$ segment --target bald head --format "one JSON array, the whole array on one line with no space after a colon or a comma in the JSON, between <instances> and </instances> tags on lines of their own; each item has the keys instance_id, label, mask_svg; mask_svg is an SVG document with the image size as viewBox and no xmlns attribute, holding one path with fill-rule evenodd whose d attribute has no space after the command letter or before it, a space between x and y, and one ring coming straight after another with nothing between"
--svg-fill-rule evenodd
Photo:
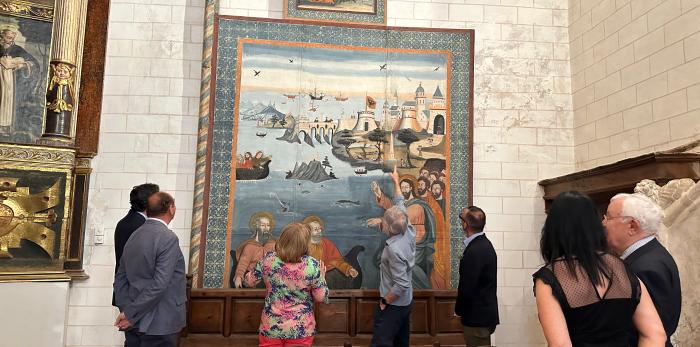
<instances>
[{"instance_id":1,"label":"bald head","mask_svg":"<svg viewBox=\"0 0 700 347\"><path fill-rule=\"evenodd\" d=\"M173 197L169 194L164 192L158 192L148 197L148 205L146 211L147 216L151 218L155 218L160 219L168 223L174 218L175 212L175 201Z\"/></svg>"},{"instance_id":2,"label":"bald head","mask_svg":"<svg viewBox=\"0 0 700 347\"><path fill-rule=\"evenodd\" d=\"M470 206L461 210L459 217L462 221L462 227L465 232L469 235L479 232L483 231L485 226L486 218L484 211L480 208L475 206Z\"/></svg>"}]
</instances>

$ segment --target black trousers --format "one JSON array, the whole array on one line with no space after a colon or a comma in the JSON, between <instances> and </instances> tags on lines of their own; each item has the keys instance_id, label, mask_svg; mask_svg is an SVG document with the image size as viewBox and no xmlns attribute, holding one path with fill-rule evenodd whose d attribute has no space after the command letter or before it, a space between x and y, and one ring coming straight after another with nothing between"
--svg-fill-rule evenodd
<instances>
[{"instance_id":1,"label":"black trousers","mask_svg":"<svg viewBox=\"0 0 700 347\"><path fill-rule=\"evenodd\" d=\"M378 307L375 314L374 327L374 333L371 342L371 347L409 347L410 325L410 318L413 302L407 306L386 305L384 311Z\"/></svg>"},{"instance_id":2,"label":"black trousers","mask_svg":"<svg viewBox=\"0 0 700 347\"><path fill-rule=\"evenodd\" d=\"M138 332L136 328L125 332L126 341L124 347L176 347L178 343L178 339L179 333L172 334L166 335L148 335Z\"/></svg>"}]
</instances>

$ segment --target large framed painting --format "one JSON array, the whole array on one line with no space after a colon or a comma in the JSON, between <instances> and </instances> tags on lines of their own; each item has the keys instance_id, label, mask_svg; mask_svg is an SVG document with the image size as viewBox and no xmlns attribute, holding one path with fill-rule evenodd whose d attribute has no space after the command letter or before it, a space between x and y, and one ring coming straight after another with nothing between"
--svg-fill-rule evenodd
<instances>
[{"instance_id":1,"label":"large framed painting","mask_svg":"<svg viewBox=\"0 0 700 347\"><path fill-rule=\"evenodd\" d=\"M386 0L284 0L284 14L285 18L346 23L360 23L370 25L386 25Z\"/></svg>"},{"instance_id":2,"label":"large framed painting","mask_svg":"<svg viewBox=\"0 0 700 347\"><path fill-rule=\"evenodd\" d=\"M43 128L50 54L52 35L53 1L43 0L30 2L16 1L0 3L0 142L25 143L34 143L42 134Z\"/></svg>"},{"instance_id":3,"label":"large framed painting","mask_svg":"<svg viewBox=\"0 0 700 347\"><path fill-rule=\"evenodd\" d=\"M416 227L417 262L412 274L416 289L447 289L454 288L462 235L457 218L459 211L472 202L473 30L432 30L384 27L378 28L231 17L217 18L212 45L212 73L204 76L210 88L202 100L191 265L197 286L211 288L246 288L244 278L264 253L273 249L282 228L292 222L304 222L312 231L311 255L323 261L328 269L327 279L331 289L370 289L379 287L378 261L386 236L368 222L391 207L395 188L387 174L396 167L410 222Z\"/></svg>"}]
</instances>

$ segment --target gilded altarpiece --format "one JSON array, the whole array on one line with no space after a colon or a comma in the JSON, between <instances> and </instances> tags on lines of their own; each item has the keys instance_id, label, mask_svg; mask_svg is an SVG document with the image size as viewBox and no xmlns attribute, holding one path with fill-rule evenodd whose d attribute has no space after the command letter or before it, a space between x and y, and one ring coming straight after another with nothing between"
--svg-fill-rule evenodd
<instances>
[{"instance_id":1,"label":"gilded altarpiece","mask_svg":"<svg viewBox=\"0 0 700 347\"><path fill-rule=\"evenodd\" d=\"M73 150L57 149L49 149L33 146L0 145L0 270L0 281L24 279L60 280L68 278L63 270L64 250L68 221L72 180L72 172L75 156Z\"/></svg>"},{"instance_id":2,"label":"gilded altarpiece","mask_svg":"<svg viewBox=\"0 0 700 347\"><path fill-rule=\"evenodd\" d=\"M0 0L0 282L13 281L61 281L87 277L82 268L82 253L87 193L90 169L89 159L97 148L76 148L76 136L86 132L97 133L96 129L76 129L83 43L89 11L87 0L48 0L16 1ZM78 183L77 191L74 182Z\"/></svg>"}]
</instances>

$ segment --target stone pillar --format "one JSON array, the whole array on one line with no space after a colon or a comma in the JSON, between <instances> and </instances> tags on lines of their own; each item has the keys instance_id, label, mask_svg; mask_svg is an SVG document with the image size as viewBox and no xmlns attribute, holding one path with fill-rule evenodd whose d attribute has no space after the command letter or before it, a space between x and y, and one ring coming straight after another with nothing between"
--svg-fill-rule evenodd
<instances>
[{"instance_id":1,"label":"stone pillar","mask_svg":"<svg viewBox=\"0 0 700 347\"><path fill-rule=\"evenodd\" d=\"M72 146L74 142L72 127L78 100L76 94L78 83L76 73L80 48L81 24L81 13L84 1L78 0L63 0L58 2L55 11L53 31L54 33L48 85L46 97L46 111L44 132L37 143L62 146Z\"/></svg>"}]
</instances>

